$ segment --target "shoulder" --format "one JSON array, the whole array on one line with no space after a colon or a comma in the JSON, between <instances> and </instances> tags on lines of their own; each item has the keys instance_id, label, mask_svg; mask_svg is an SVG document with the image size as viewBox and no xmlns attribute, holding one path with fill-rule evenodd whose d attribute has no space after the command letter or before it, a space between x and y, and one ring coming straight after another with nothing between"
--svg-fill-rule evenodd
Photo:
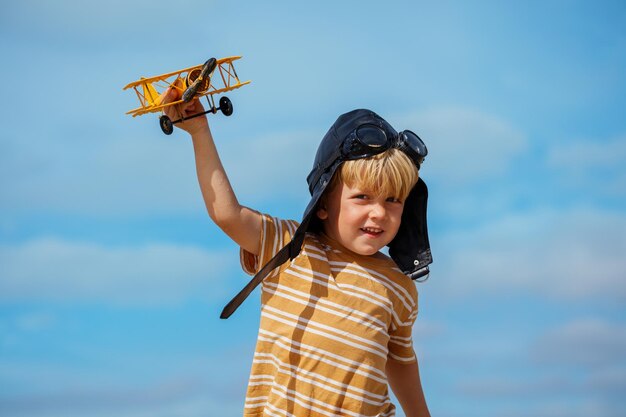
<instances>
[{"instance_id":1,"label":"shoulder","mask_svg":"<svg viewBox=\"0 0 626 417\"><path fill-rule=\"evenodd\" d=\"M387 295L395 306L401 306L401 309L411 311L417 309L417 302L418 294L416 286L413 280L412 280L400 270L396 263L389 257L379 252L377 255L370 256L368 268L381 280L385 282L385 286L387 290Z\"/></svg>"},{"instance_id":2,"label":"shoulder","mask_svg":"<svg viewBox=\"0 0 626 417\"><path fill-rule=\"evenodd\" d=\"M377 252L376 254L365 257L365 262L369 264L370 268L378 272L387 276L400 284L408 285L413 283L409 277L403 273L392 258L381 252Z\"/></svg>"},{"instance_id":3,"label":"shoulder","mask_svg":"<svg viewBox=\"0 0 626 417\"><path fill-rule=\"evenodd\" d=\"M266 214L261 214L261 240L264 244L268 244L272 245L272 250L274 253L287 244L294 235L299 226L298 222L294 220L286 220Z\"/></svg>"},{"instance_id":4,"label":"shoulder","mask_svg":"<svg viewBox=\"0 0 626 417\"><path fill-rule=\"evenodd\" d=\"M413 280L403 273L394 261L389 257L383 254L379 254L384 257L384 261L381 263L380 272L385 274L388 278L399 286L405 288L412 293L417 293L415 284Z\"/></svg>"},{"instance_id":5,"label":"shoulder","mask_svg":"<svg viewBox=\"0 0 626 417\"><path fill-rule=\"evenodd\" d=\"M295 220L288 219L284 219L277 217L264 213L259 213L261 219L263 227L267 227L273 229L290 231L293 233L299 227L299 222Z\"/></svg>"}]
</instances>

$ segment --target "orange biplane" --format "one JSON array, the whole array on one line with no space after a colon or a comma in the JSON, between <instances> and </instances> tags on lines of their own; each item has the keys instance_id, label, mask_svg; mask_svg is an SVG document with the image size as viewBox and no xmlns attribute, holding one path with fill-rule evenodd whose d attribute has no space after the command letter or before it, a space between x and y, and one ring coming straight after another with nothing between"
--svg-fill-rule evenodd
<instances>
[{"instance_id":1,"label":"orange biplane","mask_svg":"<svg viewBox=\"0 0 626 417\"><path fill-rule=\"evenodd\" d=\"M126 113L136 117L147 113L160 112L170 106L174 106L178 113L178 119L172 121L167 115L162 114L159 119L160 126L163 132L168 135L172 133L174 124L209 113L216 113L219 109L225 116L230 116L233 111L232 102L224 95L219 100L219 107L215 106L214 95L233 90L250 83L250 81L241 82L237 75L233 62L242 56L234 56L220 59L211 58L201 65L153 77L142 78L125 86L124 90L134 88L141 106ZM184 117L180 109L180 104L189 102L194 99L206 96L209 107L208 111ZM181 92L181 99L173 102L163 103L163 99L168 88L173 88ZM214 73L217 68L219 77Z\"/></svg>"}]
</instances>

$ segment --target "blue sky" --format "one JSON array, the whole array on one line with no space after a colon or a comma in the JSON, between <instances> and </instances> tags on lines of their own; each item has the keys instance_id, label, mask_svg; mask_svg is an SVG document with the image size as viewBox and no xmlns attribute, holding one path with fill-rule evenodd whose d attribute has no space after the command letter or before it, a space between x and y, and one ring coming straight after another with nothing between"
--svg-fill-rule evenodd
<instances>
[{"instance_id":1,"label":"blue sky","mask_svg":"<svg viewBox=\"0 0 626 417\"><path fill-rule=\"evenodd\" d=\"M241 202L282 217L299 218L309 198L305 181L319 140L338 115L359 106L374 109L399 129L413 129L425 140L431 152L421 172L430 189L429 224L434 259L430 280L420 286L420 314L414 330L424 387L433 416L619 417L626 408L626 164L626 3L618 1L440 2L296 2L122 1L96 2L28 0L4 4L0 13L0 47L4 95L0 136L0 416L26 417L238 416L241 412L258 320L258 293L227 321L218 319L222 307L247 279L238 266L238 250L207 218L197 185L190 139L178 132L168 138L159 131L156 115L132 118L123 113L137 106L135 95L121 88L132 80L197 64L212 56L243 55L237 73L253 83L229 95L236 109L232 117L209 117L219 150Z\"/></svg>"}]
</instances>

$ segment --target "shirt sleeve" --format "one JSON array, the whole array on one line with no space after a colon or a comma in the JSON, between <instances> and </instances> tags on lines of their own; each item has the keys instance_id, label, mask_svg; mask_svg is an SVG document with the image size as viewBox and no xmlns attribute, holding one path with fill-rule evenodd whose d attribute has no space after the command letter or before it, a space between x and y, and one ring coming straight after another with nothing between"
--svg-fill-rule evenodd
<instances>
[{"instance_id":1,"label":"shirt sleeve","mask_svg":"<svg viewBox=\"0 0 626 417\"><path fill-rule=\"evenodd\" d=\"M397 320L395 320L389 333L390 336L388 346L388 358L401 363L410 364L416 362L417 359L414 352L413 345L412 331L418 312L418 295L414 283L411 281L406 293L408 296L405 302L400 304L400 308L396 310L396 314Z\"/></svg>"},{"instance_id":2,"label":"shirt sleeve","mask_svg":"<svg viewBox=\"0 0 626 417\"><path fill-rule=\"evenodd\" d=\"M258 256L240 248L240 260L243 270L250 275L254 275L282 248L289 243L298 226L298 222L291 220L282 220L265 214L261 214L262 222L258 245ZM278 272L278 268L269 275L270 276L274 275Z\"/></svg>"}]
</instances>

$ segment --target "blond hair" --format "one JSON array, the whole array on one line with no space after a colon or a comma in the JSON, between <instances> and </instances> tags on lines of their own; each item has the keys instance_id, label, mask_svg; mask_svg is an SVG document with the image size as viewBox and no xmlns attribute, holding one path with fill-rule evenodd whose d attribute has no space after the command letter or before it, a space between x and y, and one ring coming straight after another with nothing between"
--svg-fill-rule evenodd
<instances>
[{"instance_id":1,"label":"blond hair","mask_svg":"<svg viewBox=\"0 0 626 417\"><path fill-rule=\"evenodd\" d=\"M381 196L397 198L401 201L405 201L409 193L418 180L418 169L410 158L403 152L395 148L391 148L384 152L367 158L346 161L340 167L332 179L329 189L333 189L340 181L350 187L355 187L379 197Z\"/></svg>"}]
</instances>

